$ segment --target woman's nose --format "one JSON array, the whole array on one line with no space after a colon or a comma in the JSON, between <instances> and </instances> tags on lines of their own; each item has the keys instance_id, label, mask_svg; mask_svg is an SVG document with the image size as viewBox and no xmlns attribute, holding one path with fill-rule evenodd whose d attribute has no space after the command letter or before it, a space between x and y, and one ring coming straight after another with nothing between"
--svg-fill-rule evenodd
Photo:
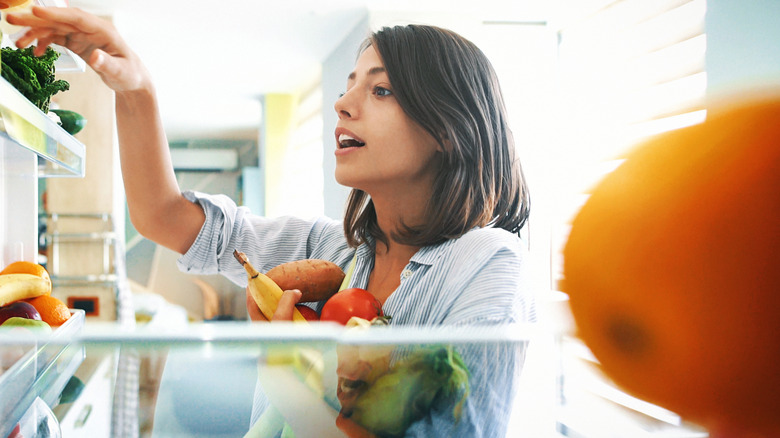
<instances>
[{"instance_id":1,"label":"woman's nose","mask_svg":"<svg viewBox=\"0 0 780 438\"><path fill-rule=\"evenodd\" d=\"M338 115L339 119L343 119L354 118L357 114L357 110L355 105L351 97L348 92L341 94L334 104L334 108Z\"/></svg>"}]
</instances>

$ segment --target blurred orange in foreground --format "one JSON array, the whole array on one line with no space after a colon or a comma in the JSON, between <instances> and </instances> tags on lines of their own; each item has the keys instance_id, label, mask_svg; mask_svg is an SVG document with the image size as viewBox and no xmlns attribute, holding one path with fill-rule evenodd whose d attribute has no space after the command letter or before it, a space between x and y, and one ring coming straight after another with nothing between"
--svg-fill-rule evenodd
<instances>
[{"instance_id":1,"label":"blurred orange in foreground","mask_svg":"<svg viewBox=\"0 0 780 438\"><path fill-rule=\"evenodd\" d=\"M603 371L629 393L679 413L682 417L708 428L716 436L780 436L780 415L776 412L780 386L780 178L780 100L755 101L710 109L705 123L657 136L630 153L624 163L595 187L590 197L576 217L564 253L564 280L560 287L568 294L578 333L602 365Z\"/></svg>"},{"instance_id":2,"label":"blurred orange in foreground","mask_svg":"<svg viewBox=\"0 0 780 438\"><path fill-rule=\"evenodd\" d=\"M61 325L68 320L71 314L66 304L55 297L48 295L43 295L26 301L35 307L41 315L41 319L53 327Z\"/></svg>"}]
</instances>

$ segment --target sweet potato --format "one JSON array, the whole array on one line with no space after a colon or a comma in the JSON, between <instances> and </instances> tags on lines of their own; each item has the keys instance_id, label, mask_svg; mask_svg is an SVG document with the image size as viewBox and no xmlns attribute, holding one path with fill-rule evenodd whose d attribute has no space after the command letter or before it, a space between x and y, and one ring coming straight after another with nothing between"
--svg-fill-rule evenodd
<instances>
[{"instance_id":1,"label":"sweet potato","mask_svg":"<svg viewBox=\"0 0 780 438\"><path fill-rule=\"evenodd\" d=\"M300 302L312 302L325 300L337 292L345 276L344 272L339 266L332 262L320 259L306 259L285 263L277 266L268 271L266 275L279 285L282 290L298 289L303 293Z\"/></svg>"}]
</instances>

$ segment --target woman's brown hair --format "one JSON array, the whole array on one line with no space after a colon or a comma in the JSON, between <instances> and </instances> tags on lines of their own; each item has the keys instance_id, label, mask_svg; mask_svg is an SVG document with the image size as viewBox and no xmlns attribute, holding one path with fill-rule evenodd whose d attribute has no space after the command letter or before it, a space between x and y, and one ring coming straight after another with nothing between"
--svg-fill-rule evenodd
<instances>
[{"instance_id":1,"label":"woman's brown hair","mask_svg":"<svg viewBox=\"0 0 780 438\"><path fill-rule=\"evenodd\" d=\"M529 199L528 190L507 121L506 111L496 73L483 52L472 43L454 32L431 26L409 25L382 28L367 39L361 47L360 53L373 45L382 59L397 101L408 116L431 134L442 147L443 152L423 225L403 225L390 237L407 245L426 246L459 237L474 227L497 227L519 234L529 215ZM373 203L367 193L354 188L349 197L345 214L344 229L350 245L357 246L370 236L388 244L388 238L378 227Z\"/></svg>"}]
</instances>

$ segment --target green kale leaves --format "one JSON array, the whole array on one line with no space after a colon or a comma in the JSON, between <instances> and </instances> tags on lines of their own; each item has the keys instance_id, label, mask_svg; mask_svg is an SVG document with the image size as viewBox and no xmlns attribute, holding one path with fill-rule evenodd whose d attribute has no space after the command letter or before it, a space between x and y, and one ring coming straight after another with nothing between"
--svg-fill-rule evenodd
<instances>
[{"instance_id":1,"label":"green kale leaves","mask_svg":"<svg viewBox=\"0 0 780 438\"><path fill-rule=\"evenodd\" d=\"M49 46L42 57L36 57L33 53L33 46L22 49L7 47L1 49L0 59L2 63L0 70L1 75L30 101L44 113L48 113L51 97L58 92L69 90L69 82L55 79L55 62L60 55Z\"/></svg>"}]
</instances>

